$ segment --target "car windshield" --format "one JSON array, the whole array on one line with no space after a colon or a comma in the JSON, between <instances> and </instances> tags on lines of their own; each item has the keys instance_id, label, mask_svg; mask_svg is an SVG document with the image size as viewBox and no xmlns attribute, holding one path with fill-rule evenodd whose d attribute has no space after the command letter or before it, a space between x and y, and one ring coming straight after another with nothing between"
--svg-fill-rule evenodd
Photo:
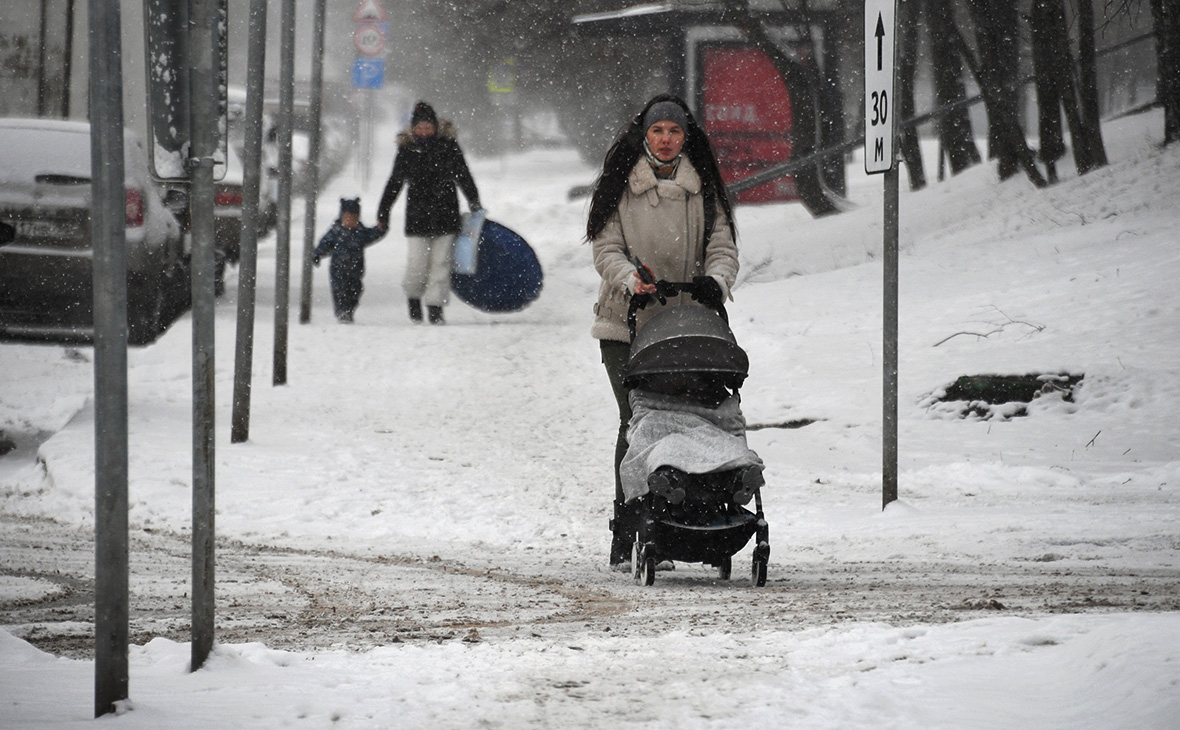
<instances>
[{"instance_id":1,"label":"car windshield","mask_svg":"<svg viewBox=\"0 0 1180 730\"><path fill-rule=\"evenodd\" d=\"M56 130L21 127L8 127L0 135L0 180L7 182L32 183L38 176L55 175L89 179L91 174L90 143L89 133L72 130Z\"/></svg>"}]
</instances>

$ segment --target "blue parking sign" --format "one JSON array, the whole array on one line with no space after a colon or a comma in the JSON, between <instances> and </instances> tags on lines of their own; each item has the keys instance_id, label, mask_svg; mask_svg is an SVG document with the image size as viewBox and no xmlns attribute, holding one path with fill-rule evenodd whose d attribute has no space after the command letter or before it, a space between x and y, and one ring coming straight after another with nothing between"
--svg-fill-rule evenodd
<instances>
[{"instance_id":1,"label":"blue parking sign","mask_svg":"<svg viewBox=\"0 0 1180 730\"><path fill-rule=\"evenodd\" d=\"M378 58L357 58L354 62L352 78L354 88L363 89L381 89L383 86L385 70L385 60Z\"/></svg>"}]
</instances>

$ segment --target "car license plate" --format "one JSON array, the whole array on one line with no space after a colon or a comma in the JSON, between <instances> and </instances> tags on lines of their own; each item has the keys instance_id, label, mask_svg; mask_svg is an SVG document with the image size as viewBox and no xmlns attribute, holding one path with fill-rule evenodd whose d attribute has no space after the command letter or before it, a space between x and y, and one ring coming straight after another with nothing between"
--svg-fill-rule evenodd
<instances>
[{"instance_id":1,"label":"car license plate","mask_svg":"<svg viewBox=\"0 0 1180 730\"><path fill-rule=\"evenodd\" d=\"M76 238L80 233L80 227L78 223L69 221L54 221L37 220L33 221L15 221L14 225L18 239L50 240L69 239Z\"/></svg>"}]
</instances>

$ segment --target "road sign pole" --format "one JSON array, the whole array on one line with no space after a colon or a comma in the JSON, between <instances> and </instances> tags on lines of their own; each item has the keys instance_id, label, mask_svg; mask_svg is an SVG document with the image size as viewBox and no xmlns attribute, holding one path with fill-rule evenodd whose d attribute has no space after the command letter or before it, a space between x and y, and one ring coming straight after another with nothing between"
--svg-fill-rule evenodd
<instances>
[{"instance_id":1,"label":"road sign pole","mask_svg":"<svg viewBox=\"0 0 1180 730\"><path fill-rule=\"evenodd\" d=\"M883 298L883 357L882 508L898 498L898 295L899 285L898 264L899 172L895 157L896 123L892 111L894 95L894 55L896 28L896 0L866 0L864 17L865 93L865 169L868 174L884 173L883 232L884 285Z\"/></svg>"},{"instance_id":2,"label":"road sign pole","mask_svg":"<svg viewBox=\"0 0 1180 730\"><path fill-rule=\"evenodd\" d=\"M215 501L215 299L214 163L219 141L217 98L219 84L214 62L222 18L218 0L195 0L190 4L191 16L192 161L191 183L192 201L192 361L193 393L192 580L191 670L197 671L210 655L214 641L215 582L214 529Z\"/></svg>"},{"instance_id":3,"label":"road sign pole","mask_svg":"<svg viewBox=\"0 0 1180 730\"><path fill-rule=\"evenodd\" d=\"M354 45L360 56L354 61L353 76L353 85L362 95L364 107L359 125L364 128L361 132L361 183L363 188L369 185L373 128L373 92L382 88L384 80L384 61L383 55L388 29L388 17L379 0L360 0L353 16L353 21L357 26L354 36Z\"/></svg>"},{"instance_id":4,"label":"road sign pole","mask_svg":"<svg viewBox=\"0 0 1180 730\"><path fill-rule=\"evenodd\" d=\"M899 362L898 332L899 266L898 212L899 188L899 168L895 163L884 175L884 319L883 348L883 423L882 508L898 498L898 384Z\"/></svg>"}]
</instances>

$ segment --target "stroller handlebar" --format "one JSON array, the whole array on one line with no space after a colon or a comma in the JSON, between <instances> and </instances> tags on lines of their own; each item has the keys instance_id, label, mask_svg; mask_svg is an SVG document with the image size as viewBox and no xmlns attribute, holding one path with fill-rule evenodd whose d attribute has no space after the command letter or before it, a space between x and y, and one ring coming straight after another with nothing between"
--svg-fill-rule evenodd
<instances>
[{"instance_id":1,"label":"stroller handlebar","mask_svg":"<svg viewBox=\"0 0 1180 730\"><path fill-rule=\"evenodd\" d=\"M677 296L682 293L688 294L694 298L700 287L693 282L674 282L663 280L654 280L649 269L645 266L639 265L641 279L646 283L654 284L657 288L656 294L631 295L628 309L627 320L629 333L631 341L635 339L637 327L637 312L657 300L664 306L668 298ZM723 320L728 324L728 316L723 303L715 309Z\"/></svg>"}]
</instances>

